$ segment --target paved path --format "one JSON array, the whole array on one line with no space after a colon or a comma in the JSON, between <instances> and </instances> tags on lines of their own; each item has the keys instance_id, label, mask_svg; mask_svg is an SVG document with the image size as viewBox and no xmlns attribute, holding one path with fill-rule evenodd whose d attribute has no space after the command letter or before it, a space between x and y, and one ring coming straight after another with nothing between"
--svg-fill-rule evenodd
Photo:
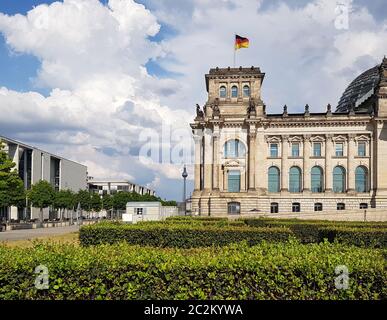
<instances>
[{"instance_id":1,"label":"paved path","mask_svg":"<svg viewBox=\"0 0 387 320\"><path fill-rule=\"evenodd\" d=\"M26 240L38 238L43 237L47 237L65 234L79 231L79 226L66 226L63 227L39 228L35 229L15 230L0 232L0 241Z\"/></svg>"}]
</instances>

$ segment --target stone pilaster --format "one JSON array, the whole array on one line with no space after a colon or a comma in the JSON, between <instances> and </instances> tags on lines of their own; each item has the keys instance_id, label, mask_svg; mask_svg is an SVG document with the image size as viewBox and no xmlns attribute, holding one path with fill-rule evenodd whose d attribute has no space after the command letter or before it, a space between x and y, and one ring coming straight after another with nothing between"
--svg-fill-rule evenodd
<instances>
[{"instance_id":1,"label":"stone pilaster","mask_svg":"<svg viewBox=\"0 0 387 320\"><path fill-rule=\"evenodd\" d=\"M285 135L283 136L282 137L282 144L281 151L282 149L281 160L281 192L288 192L288 175L289 166L288 162L289 146L289 136Z\"/></svg>"},{"instance_id":2,"label":"stone pilaster","mask_svg":"<svg viewBox=\"0 0 387 320\"><path fill-rule=\"evenodd\" d=\"M213 166L212 168L213 176L212 180L213 184L213 189L215 190L219 190L219 164L220 166L219 155L220 152L219 147L219 138L220 134L219 133L219 129L215 130L214 129L213 140Z\"/></svg>"},{"instance_id":3,"label":"stone pilaster","mask_svg":"<svg viewBox=\"0 0 387 320\"><path fill-rule=\"evenodd\" d=\"M333 135L329 134L326 135L325 148L325 168L324 172L325 176L325 191L328 192L332 192L333 186L333 175L332 177L333 171L332 165L333 147Z\"/></svg>"},{"instance_id":4,"label":"stone pilaster","mask_svg":"<svg viewBox=\"0 0 387 320\"><path fill-rule=\"evenodd\" d=\"M210 129L205 129L204 132L204 190L208 192L211 191L212 187L212 174L213 176L212 169L213 156L212 135L212 130Z\"/></svg>"},{"instance_id":5,"label":"stone pilaster","mask_svg":"<svg viewBox=\"0 0 387 320\"><path fill-rule=\"evenodd\" d=\"M347 190L350 194L355 192L355 169L356 171L354 160L356 153L355 134L349 134L348 137L347 161Z\"/></svg>"},{"instance_id":6,"label":"stone pilaster","mask_svg":"<svg viewBox=\"0 0 387 320\"><path fill-rule=\"evenodd\" d=\"M311 190L311 169L310 164L311 146L310 135L304 135L303 148L303 191L308 192L312 191Z\"/></svg>"},{"instance_id":7,"label":"stone pilaster","mask_svg":"<svg viewBox=\"0 0 387 320\"><path fill-rule=\"evenodd\" d=\"M249 136L249 152L248 169L249 173L248 174L248 189L251 190L255 190L255 156L256 152L255 148L256 142L256 128L254 127L250 127Z\"/></svg>"}]
</instances>

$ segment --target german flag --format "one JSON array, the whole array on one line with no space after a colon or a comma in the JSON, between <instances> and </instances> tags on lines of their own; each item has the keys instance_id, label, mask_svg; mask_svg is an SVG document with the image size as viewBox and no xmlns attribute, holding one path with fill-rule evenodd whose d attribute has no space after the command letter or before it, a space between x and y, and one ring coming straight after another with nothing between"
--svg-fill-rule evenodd
<instances>
[{"instance_id":1,"label":"german flag","mask_svg":"<svg viewBox=\"0 0 387 320\"><path fill-rule=\"evenodd\" d=\"M242 37L238 35L235 35L235 50L242 48L248 48L249 46L249 39L247 38Z\"/></svg>"}]
</instances>

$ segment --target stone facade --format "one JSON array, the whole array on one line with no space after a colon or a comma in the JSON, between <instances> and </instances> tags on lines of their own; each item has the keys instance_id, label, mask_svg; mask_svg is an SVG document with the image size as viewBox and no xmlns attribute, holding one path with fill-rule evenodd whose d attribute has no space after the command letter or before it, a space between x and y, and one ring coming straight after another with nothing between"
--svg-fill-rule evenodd
<instances>
[{"instance_id":1,"label":"stone facade","mask_svg":"<svg viewBox=\"0 0 387 320\"><path fill-rule=\"evenodd\" d=\"M357 105L348 105L347 110L333 113L329 104L325 113L311 113L307 104L304 113L289 114L286 105L282 114L268 114L261 98L261 88L265 74L255 67L247 68L214 68L206 76L208 99L202 110L197 105L197 116L191 126L195 142L195 180L192 201L192 210L194 214L217 216L223 216L231 213L244 214L277 212L281 213L363 209L368 208L387 208L387 103L387 60L385 57L378 68L378 80L371 93L367 91L367 97L357 96Z\"/></svg>"}]
</instances>

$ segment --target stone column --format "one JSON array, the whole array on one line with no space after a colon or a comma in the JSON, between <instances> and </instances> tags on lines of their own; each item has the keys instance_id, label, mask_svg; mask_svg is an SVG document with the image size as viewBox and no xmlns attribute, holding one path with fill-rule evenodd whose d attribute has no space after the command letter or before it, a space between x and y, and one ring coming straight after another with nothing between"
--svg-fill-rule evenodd
<instances>
[{"instance_id":1,"label":"stone column","mask_svg":"<svg viewBox=\"0 0 387 320\"><path fill-rule=\"evenodd\" d=\"M213 181L212 179L213 185L213 189L215 190L219 190L219 142L219 130L215 130L213 136L213 166L212 170L213 174Z\"/></svg>"},{"instance_id":2,"label":"stone column","mask_svg":"<svg viewBox=\"0 0 387 320\"><path fill-rule=\"evenodd\" d=\"M325 185L325 191L328 192L332 192L333 184L333 174L332 170L333 170L332 166L333 146L333 135L329 134L326 135L325 148Z\"/></svg>"},{"instance_id":3,"label":"stone column","mask_svg":"<svg viewBox=\"0 0 387 320\"><path fill-rule=\"evenodd\" d=\"M355 192L355 169L354 158L356 154L355 135L356 134L349 134L348 137L347 159L347 191L353 193Z\"/></svg>"},{"instance_id":4,"label":"stone column","mask_svg":"<svg viewBox=\"0 0 387 320\"><path fill-rule=\"evenodd\" d=\"M288 192L288 174L289 176L288 169L289 171L288 164L289 143L289 136L285 135L283 136L282 137L282 141L281 152L282 150L281 157L281 192Z\"/></svg>"},{"instance_id":5,"label":"stone column","mask_svg":"<svg viewBox=\"0 0 387 320\"><path fill-rule=\"evenodd\" d=\"M256 142L256 132L255 127L250 127L249 138L249 153L248 168L249 172L248 177L249 181L248 184L248 189L251 190L255 190L255 154L256 152L255 148Z\"/></svg>"},{"instance_id":6,"label":"stone column","mask_svg":"<svg viewBox=\"0 0 387 320\"><path fill-rule=\"evenodd\" d=\"M203 137L202 132L200 129L196 129L194 134L195 148L194 153L195 151L194 162L195 160L194 167L194 191L199 191L201 188L201 169L202 149Z\"/></svg>"},{"instance_id":7,"label":"stone column","mask_svg":"<svg viewBox=\"0 0 387 320\"><path fill-rule=\"evenodd\" d=\"M310 192L311 190L311 169L310 165L311 147L310 135L304 135L303 148L303 191Z\"/></svg>"},{"instance_id":8,"label":"stone column","mask_svg":"<svg viewBox=\"0 0 387 320\"><path fill-rule=\"evenodd\" d=\"M213 176L212 170L213 154L212 156L213 151L212 140L212 130L210 129L205 129L204 134L204 189L209 192L212 188L212 174Z\"/></svg>"}]
</instances>

